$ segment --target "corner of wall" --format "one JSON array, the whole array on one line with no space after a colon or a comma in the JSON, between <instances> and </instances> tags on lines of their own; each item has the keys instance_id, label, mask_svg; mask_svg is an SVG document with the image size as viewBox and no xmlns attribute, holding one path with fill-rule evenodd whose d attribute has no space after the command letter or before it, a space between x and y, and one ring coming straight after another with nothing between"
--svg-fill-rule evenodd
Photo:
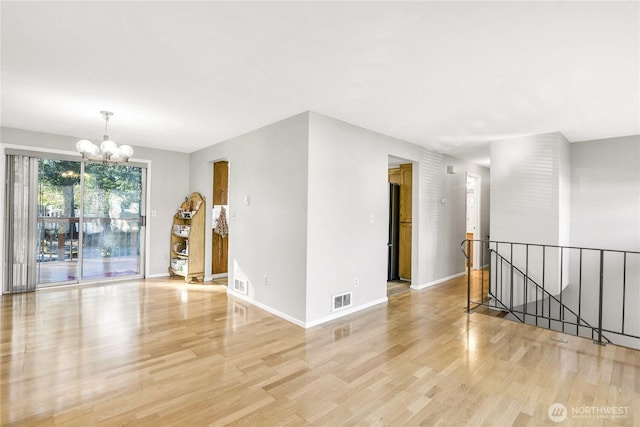
<instances>
[{"instance_id":1,"label":"corner of wall","mask_svg":"<svg viewBox=\"0 0 640 427\"><path fill-rule=\"evenodd\" d=\"M189 190L212 194L212 177L211 162L225 157L230 163L228 212L229 230L229 281L239 278L247 280L248 295L239 297L292 322L298 324L304 323L306 310L305 286L306 274L306 236L308 176L308 130L309 112L304 112L233 138L191 154ZM211 236L209 231L205 244L205 274L211 273ZM207 229L212 228L211 210L207 214Z\"/></svg>"}]
</instances>

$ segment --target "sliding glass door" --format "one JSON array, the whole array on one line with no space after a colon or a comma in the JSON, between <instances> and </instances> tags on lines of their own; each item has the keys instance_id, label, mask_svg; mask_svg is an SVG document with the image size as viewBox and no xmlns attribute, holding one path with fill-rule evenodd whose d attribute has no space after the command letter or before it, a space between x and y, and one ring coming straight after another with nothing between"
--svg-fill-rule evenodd
<instances>
[{"instance_id":1,"label":"sliding glass door","mask_svg":"<svg viewBox=\"0 0 640 427\"><path fill-rule=\"evenodd\" d=\"M7 292L19 292L45 286L104 280L119 277L135 277L143 275L145 215L145 193L146 169L143 165L88 163L62 158L50 158L21 153L7 155L8 178L12 184L8 188L6 208L9 213L5 226L7 251L5 260L15 273L7 275Z\"/></svg>"},{"instance_id":2,"label":"sliding glass door","mask_svg":"<svg viewBox=\"0 0 640 427\"><path fill-rule=\"evenodd\" d=\"M90 163L85 165L83 201L84 206L83 223L82 279L98 279L142 274L142 258L143 202L143 169L133 166Z\"/></svg>"},{"instance_id":3,"label":"sliding glass door","mask_svg":"<svg viewBox=\"0 0 640 427\"><path fill-rule=\"evenodd\" d=\"M78 263L79 223L81 183L81 162L44 158L40 158L36 160L38 165L37 222L37 248L36 259L37 285L44 285L77 282L79 278Z\"/></svg>"}]
</instances>

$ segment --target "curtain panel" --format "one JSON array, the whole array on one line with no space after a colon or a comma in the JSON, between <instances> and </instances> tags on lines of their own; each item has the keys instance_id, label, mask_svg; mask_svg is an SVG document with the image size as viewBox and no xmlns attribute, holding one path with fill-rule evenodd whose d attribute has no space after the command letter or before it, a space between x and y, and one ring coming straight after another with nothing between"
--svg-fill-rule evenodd
<instances>
[{"instance_id":1,"label":"curtain panel","mask_svg":"<svg viewBox=\"0 0 640 427\"><path fill-rule=\"evenodd\" d=\"M35 291L37 282L36 271L36 251L37 239L36 235L37 215L37 181L38 159L27 156L17 155L7 155L7 162L6 214L5 233L5 263L6 267L4 275L5 293L15 293Z\"/></svg>"}]
</instances>

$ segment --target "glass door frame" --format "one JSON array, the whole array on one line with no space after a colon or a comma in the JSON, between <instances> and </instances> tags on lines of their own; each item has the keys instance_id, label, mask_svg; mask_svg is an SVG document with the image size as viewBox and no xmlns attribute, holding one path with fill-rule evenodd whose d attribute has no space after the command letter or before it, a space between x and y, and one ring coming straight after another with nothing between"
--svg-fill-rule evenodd
<instances>
[{"instance_id":1,"label":"glass door frame","mask_svg":"<svg viewBox=\"0 0 640 427\"><path fill-rule=\"evenodd\" d=\"M138 242L139 247L138 266L139 274L126 275L111 277L97 277L85 278L85 247L84 242L85 234L85 192L86 188L85 181L86 176L85 166L90 163L95 164L102 164L102 162L91 162L82 160L81 165L80 187L81 191L80 195L81 201L80 205L79 228L83 232L79 233L78 278L78 283L83 284L99 283L132 279L140 279L145 277L147 236L146 229L146 206L148 194L147 180L148 168L146 164L135 162L118 163L117 166L126 166L141 168L141 179L140 186L141 194L139 211L140 227Z\"/></svg>"},{"instance_id":2,"label":"glass door frame","mask_svg":"<svg viewBox=\"0 0 640 427\"><path fill-rule=\"evenodd\" d=\"M150 191L149 175L151 171L151 161L137 159L123 164L142 168L140 211L139 260L139 274L109 278L94 278L86 280L82 280L82 241L84 237L83 228L84 204L80 203L80 214L78 222L79 231L78 242L78 273L77 280L57 282L50 284L37 284L36 289L57 286L93 284L134 279L141 279L146 277L146 269L149 264L147 247L150 243L149 239L150 235L147 231L147 208ZM81 166L81 178L83 182L85 161L76 152L23 145L9 144L0 142L0 175L4 179L7 173L6 164L9 155L16 155L72 161L79 162ZM8 197L6 185L0 185L0 199L3 207L0 211L0 226L4 235L7 219L6 211L8 208ZM4 239L0 243L0 263L6 268L6 251ZM7 293L9 284L5 282L5 276L0 274L0 294ZM84 200L84 181L81 185L81 199ZM37 228L37 217L33 221L34 232ZM37 206L37 197L34 202Z\"/></svg>"}]
</instances>

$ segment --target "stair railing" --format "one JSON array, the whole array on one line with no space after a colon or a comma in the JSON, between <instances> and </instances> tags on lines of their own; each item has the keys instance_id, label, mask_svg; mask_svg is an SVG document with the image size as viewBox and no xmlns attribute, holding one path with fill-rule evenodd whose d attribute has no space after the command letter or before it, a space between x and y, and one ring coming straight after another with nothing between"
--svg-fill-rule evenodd
<instances>
[{"instance_id":1,"label":"stair railing","mask_svg":"<svg viewBox=\"0 0 640 427\"><path fill-rule=\"evenodd\" d=\"M580 336L584 330L590 331L594 343L604 345L611 340L604 333L617 336L616 343L633 347L640 347L640 315L634 303L640 295L640 252L632 251L485 240L464 240L461 244L461 249L467 261L467 314L481 306L506 311L520 322L526 322L531 318L535 318L535 325L552 329L552 324L560 324L562 333L573 333L564 327L570 325L575 327L575 335ZM572 300L563 299L570 284ZM597 304L585 297L597 293ZM547 320L547 326L539 324L539 319ZM552 308L553 303L558 306L557 315ZM480 298L473 298L479 288ZM527 307L535 304L535 312ZM477 284L472 292L472 280ZM480 260L480 266L471 266ZM605 299L608 308L605 316ZM470 258L472 251L478 255ZM485 266L485 257L490 261ZM591 317L591 324L585 317ZM472 270L482 270L472 274Z\"/></svg>"},{"instance_id":2,"label":"stair railing","mask_svg":"<svg viewBox=\"0 0 640 427\"><path fill-rule=\"evenodd\" d=\"M550 302L554 301L558 304L559 308L558 318L551 317L551 306L549 302L548 308L549 317L544 315L544 305L542 309L542 315L538 315L537 304L534 316L536 322L536 326L541 326L537 323L539 318L548 320L548 328L551 329L551 321L561 322L562 326L562 332L565 332L565 324L576 326L576 328L585 327L591 330L592 336L591 338L594 339L594 334L597 329L567 306L559 299L531 278L526 277L525 273L493 249L488 250L499 258L501 262L506 263L513 270L520 274L530 284L534 285L543 296L542 303L547 299ZM522 314L526 320L526 315L531 315L527 309L527 304L523 304L524 311L511 307L509 310L513 315ZM576 318L576 322L567 321L564 313L568 312ZM612 342L603 335L598 339ZM522 323L526 321L518 318ZM514 286L512 281L511 286Z\"/></svg>"}]
</instances>

